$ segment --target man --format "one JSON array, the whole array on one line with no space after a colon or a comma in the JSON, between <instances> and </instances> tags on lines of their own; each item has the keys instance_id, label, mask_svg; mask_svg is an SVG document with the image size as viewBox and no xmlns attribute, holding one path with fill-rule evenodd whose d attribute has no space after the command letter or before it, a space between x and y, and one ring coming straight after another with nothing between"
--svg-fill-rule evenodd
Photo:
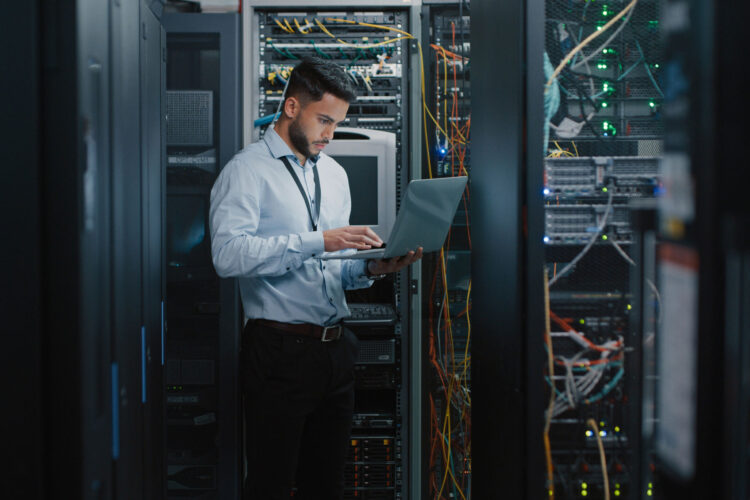
<instances>
[{"instance_id":1,"label":"man","mask_svg":"<svg viewBox=\"0 0 750 500\"><path fill-rule=\"evenodd\" d=\"M306 59L296 66L290 77L278 122L268 129L263 139L240 152L225 166L212 189L210 215L213 262L220 277L238 277L246 322L242 337L241 366L245 409L247 472L245 499L288 499L293 483L297 488L295 499L337 500L343 497L343 471L350 431L354 399L353 369L356 356L356 337L341 327L341 320L349 314L343 290L370 286L374 277L399 270L422 257L422 249L392 260L316 260L322 252L380 247L383 242L370 228L349 226L351 201L346 171L322 152L356 96L348 77L338 65L319 59Z\"/></svg>"}]
</instances>

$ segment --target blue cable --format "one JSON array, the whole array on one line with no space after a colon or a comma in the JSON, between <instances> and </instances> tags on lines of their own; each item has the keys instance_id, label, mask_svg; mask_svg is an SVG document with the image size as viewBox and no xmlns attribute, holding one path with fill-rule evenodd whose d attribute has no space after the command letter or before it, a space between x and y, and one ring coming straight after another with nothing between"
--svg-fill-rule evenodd
<instances>
[{"instance_id":1,"label":"blue cable","mask_svg":"<svg viewBox=\"0 0 750 500\"><path fill-rule=\"evenodd\" d=\"M624 368L620 368L618 372L603 388L600 392L590 398L584 400L585 403L590 404L598 401L607 395L616 386L619 381L624 375Z\"/></svg>"},{"instance_id":2,"label":"blue cable","mask_svg":"<svg viewBox=\"0 0 750 500\"><path fill-rule=\"evenodd\" d=\"M544 107L545 115L544 130L543 155L546 156L549 139L549 124L551 119L555 114L559 108L561 100L560 97L560 86L556 78L548 91L544 93ZM548 80L554 72L554 70L546 50L543 55L544 65L544 70L545 78Z\"/></svg>"},{"instance_id":3,"label":"blue cable","mask_svg":"<svg viewBox=\"0 0 750 500\"><path fill-rule=\"evenodd\" d=\"M281 114L279 111L278 113L267 115L259 118L254 121L254 127L258 127L266 125L274 121L274 119L280 115Z\"/></svg>"},{"instance_id":4,"label":"blue cable","mask_svg":"<svg viewBox=\"0 0 750 500\"><path fill-rule=\"evenodd\" d=\"M644 60L644 64L647 73L652 83L661 96L664 99L664 95L652 74L648 65L645 59L645 55L638 41L639 40L635 40L636 44L641 56Z\"/></svg>"}]
</instances>

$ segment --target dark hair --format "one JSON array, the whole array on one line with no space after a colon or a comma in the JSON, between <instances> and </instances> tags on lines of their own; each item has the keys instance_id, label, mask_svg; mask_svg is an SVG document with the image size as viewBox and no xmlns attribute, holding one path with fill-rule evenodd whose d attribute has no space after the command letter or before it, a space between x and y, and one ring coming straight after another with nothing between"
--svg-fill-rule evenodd
<instances>
[{"instance_id":1,"label":"dark hair","mask_svg":"<svg viewBox=\"0 0 750 500\"><path fill-rule=\"evenodd\" d=\"M315 57L306 57L299 63L295 67L291 73L286 92L286 97L295 96L304 103L310 100L315 101L320 101L327 92L350 103L356 99L356 94L350 78L342 67L332 62Z\"/></svg>"}]
</instances>

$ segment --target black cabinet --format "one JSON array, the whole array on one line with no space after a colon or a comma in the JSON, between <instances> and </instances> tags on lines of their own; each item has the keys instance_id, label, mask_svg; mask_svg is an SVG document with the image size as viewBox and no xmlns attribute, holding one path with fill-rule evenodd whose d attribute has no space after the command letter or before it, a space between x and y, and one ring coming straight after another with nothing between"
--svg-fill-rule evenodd
<instances>
[{"instance_id":1,"label":"black cabinet","mask_svg":"<svg viewBox=\"0 0 750 500\"><path fill-rule=\"evenodd\" d=\"M165 449L167 498L201 494L208 498L238 498L241 442L239 427L238 354L241 319L236 280L218 278L211 262L208 217L210 190L220 170L240 148L239 15L168 14L162 18L167 34L167 105L166 220L166 367L164 384L166 411L166 442Z\"/></svg>"}]
</instances>

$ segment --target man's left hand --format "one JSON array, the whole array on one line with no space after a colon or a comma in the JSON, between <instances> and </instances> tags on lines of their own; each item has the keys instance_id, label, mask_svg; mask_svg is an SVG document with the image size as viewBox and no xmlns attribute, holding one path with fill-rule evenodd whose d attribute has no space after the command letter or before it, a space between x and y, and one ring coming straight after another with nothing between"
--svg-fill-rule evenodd
<instances>
[{"instance_id":1,"label":"man's left hand","mask_svg":"<svg viewBox=\"0 0 750 500\"><path fill-rule=\"evenodd\" d=\"M396 272L422 258L424 248L420 247L415 251L409 251L406 255L389 259L376 259L368 260L367 267L370 275L378 275L392 273Z\"/></svg>"}]
</instances>

